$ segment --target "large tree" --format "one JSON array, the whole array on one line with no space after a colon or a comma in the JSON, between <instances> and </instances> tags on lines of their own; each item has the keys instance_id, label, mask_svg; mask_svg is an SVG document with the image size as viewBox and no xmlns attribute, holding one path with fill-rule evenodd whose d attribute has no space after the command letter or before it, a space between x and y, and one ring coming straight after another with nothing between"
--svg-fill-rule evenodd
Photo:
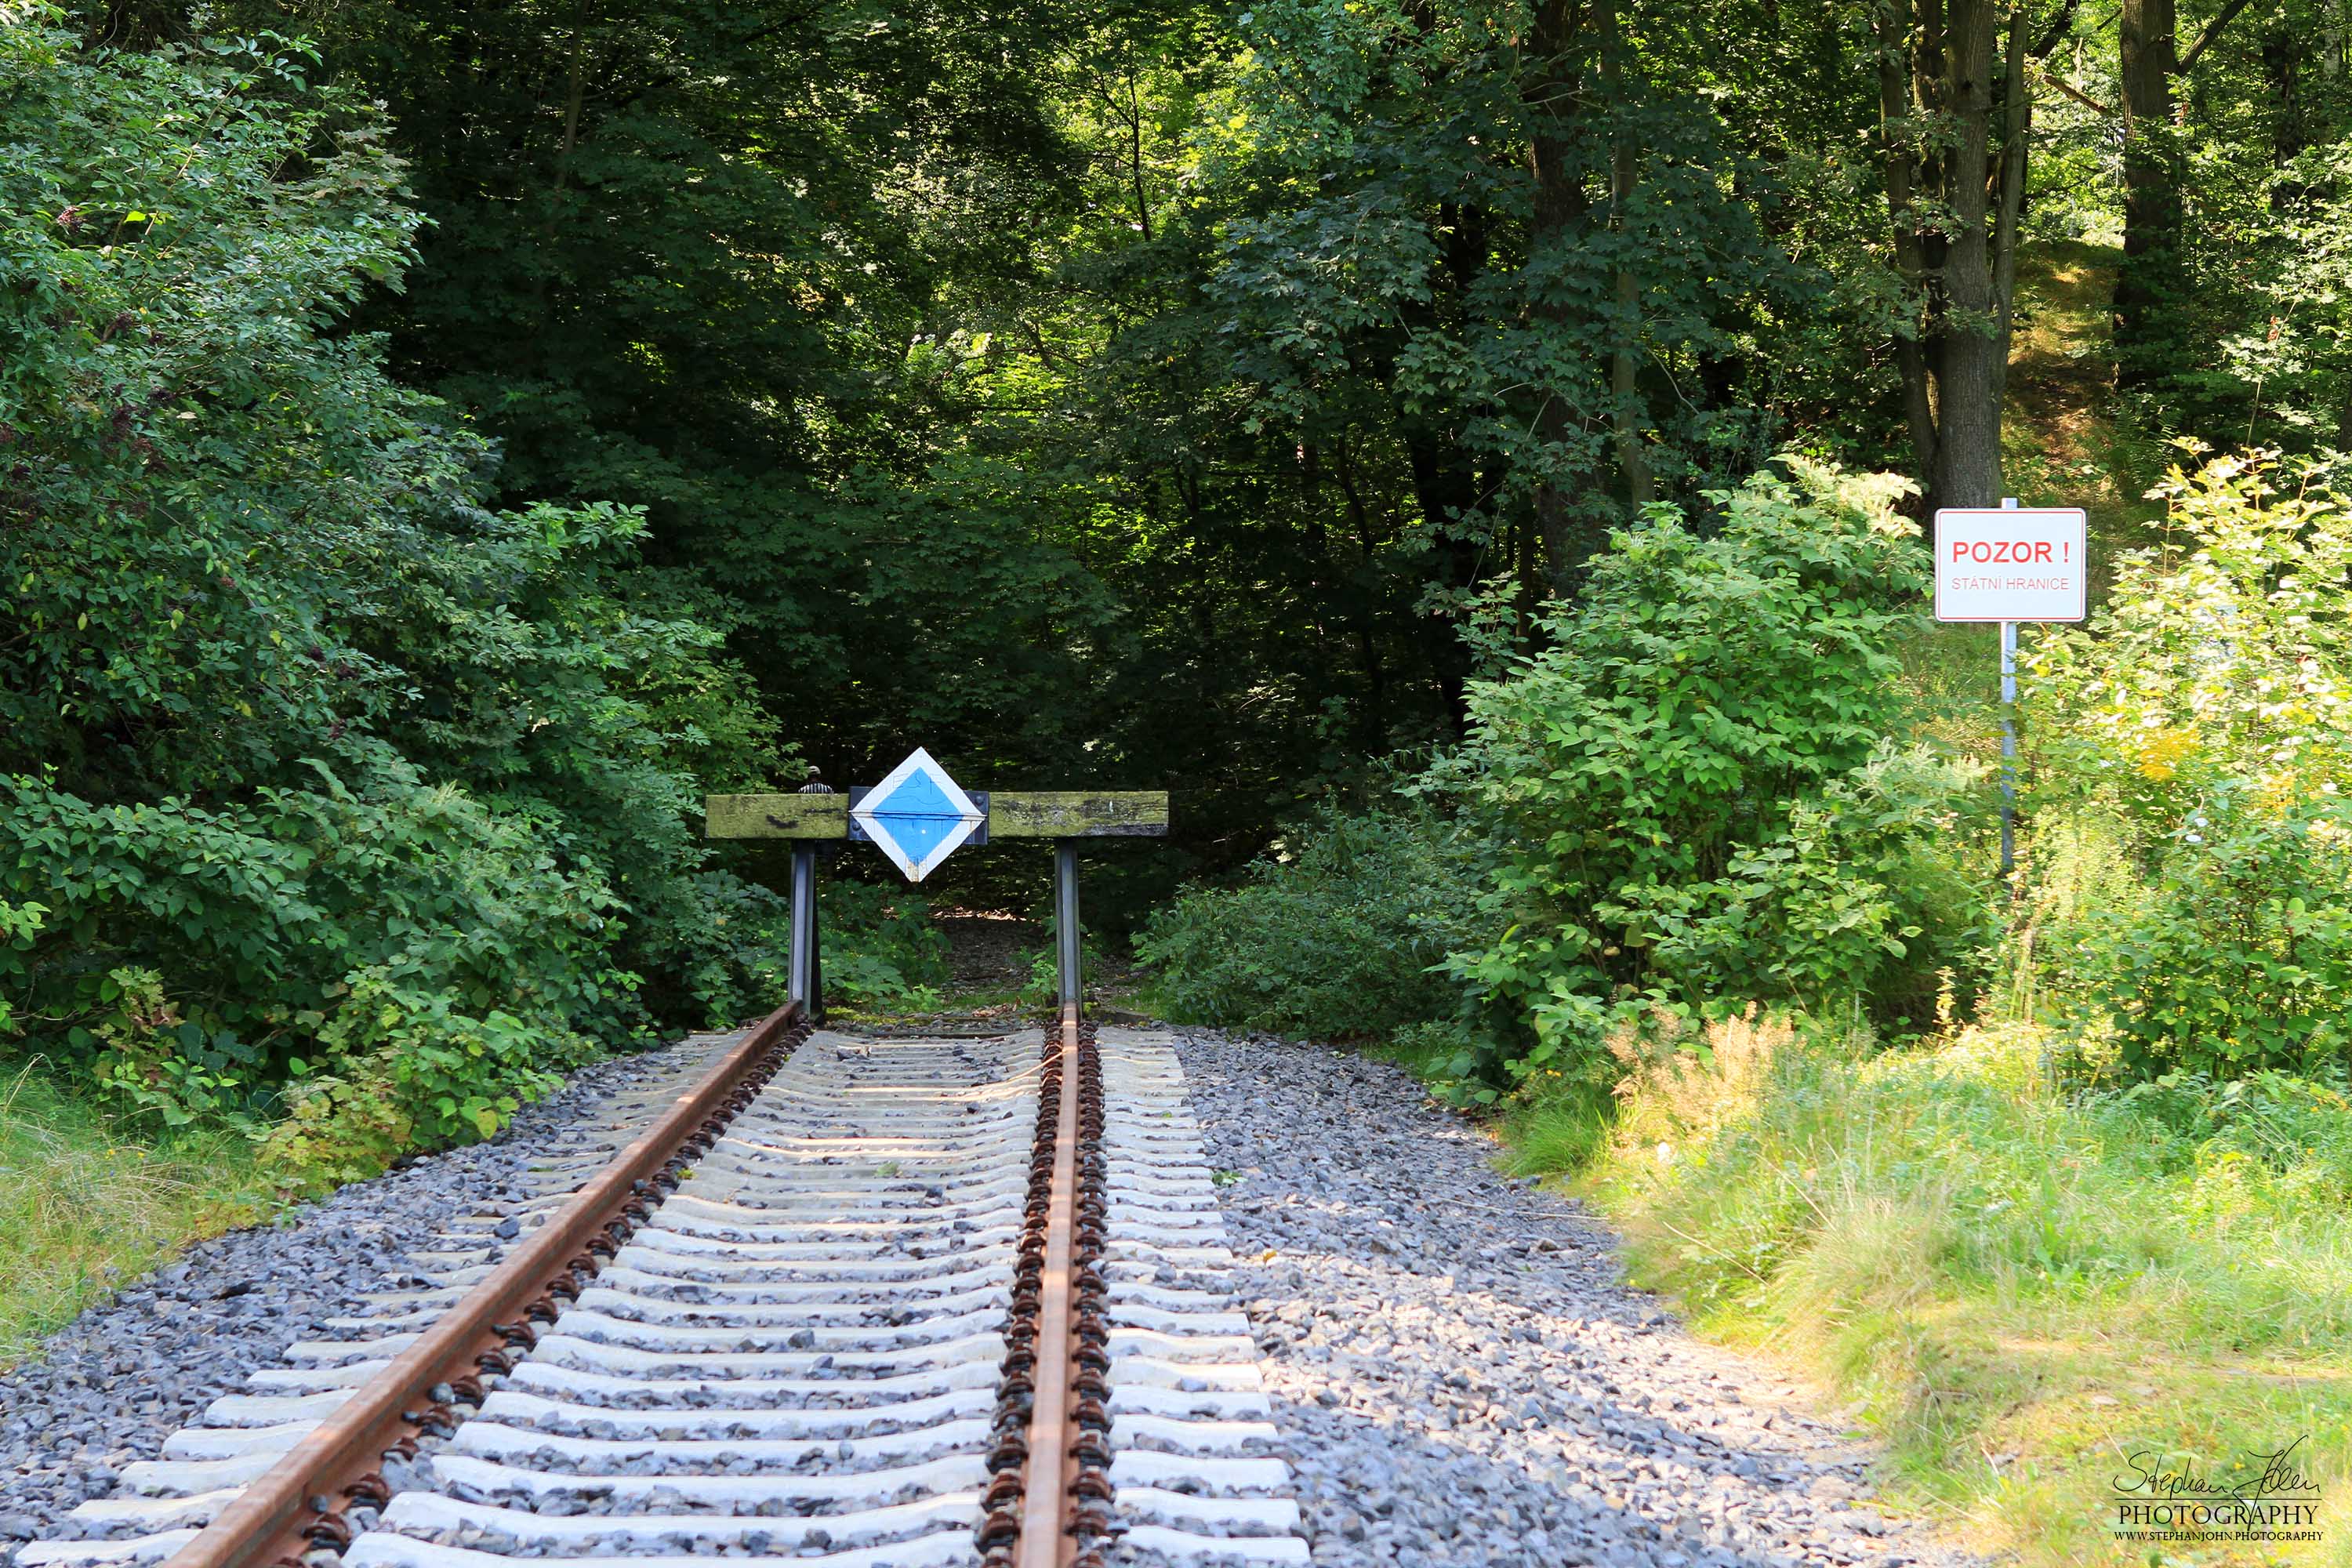
<instances>
[{"instance_id":1,"label":"large tree","mask_svg":"<svg viewBox=\"0 0 2352 1568\"><path fill-rule=\"evenodd\" d=\"M2183 226L2183 142L2176 121L2175 83L2189 75L2249 0L2223 0L2185 51L2179 49L2176 0L2121 0L2116 20L2119 100L2124 138L2122 164L2125 256L2114 298L2120 377L2126 385L2147 385L2168 361L2177 361L2186 279Z\"/></svg>"},{"instance_id":2,"label":"large tree","mask_svg":"<svg viewBox=\"0 0 2352 1568\"><path fill-rule=\"evenodd\" d=\"M2025 19L2021 10L1995 0L1879 0L1876 6L1883 157L1895 263L1917 300L1917 317L1899 346L1906 412L1927 508L1992 506L2001 495L2001 420L2014 309L2017 246L2031 107L2025 86Z\"/></svg>"}]
</instances>

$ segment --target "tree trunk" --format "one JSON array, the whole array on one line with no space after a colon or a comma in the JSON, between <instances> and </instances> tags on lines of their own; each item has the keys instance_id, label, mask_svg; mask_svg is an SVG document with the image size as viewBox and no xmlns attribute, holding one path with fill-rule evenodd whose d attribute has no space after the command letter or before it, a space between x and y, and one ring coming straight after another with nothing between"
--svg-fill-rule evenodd
<instances>
[{"instance_id":1,"label":"tree trunk","mask_svg":"<svg viewBox=\"0 0 2352 1568\"><path fill-rule=\"evenodd\" d=\"M1993 0L1950 0L1948 78L1955 141L1950 156L1957 168L1949 185L1950 226L1942 271L1947 311L1955 320L1941 335L1937 384L1940 442L1927 488L1935 507L1997 505L2000 488L2000 437L2006 335L1990 329L1997 311L1990 199L1985 180L1968 174L1987 167L1991 106Z\"/></svg>"},{"instance_id":2,"label":"tree trunk","mask_svg":"<svg viewBox=\"0 0 2352 1568\"><path fill-rule=\"evenodd\" d=\"M1366 689L1358 731L1358 750L1365 756L1381 755L1388 749L1388 673L1381 652L1378 620L1381 576L1372 526L1356 479L1350 447L1344 437L1336 444L1334 468L1359 549L1358 591L1353 596L1353 623Z\"/></svg>"},{"instance_id":3,"label":"tree trunk","mask_svg":"<svg viewBox=\"0 0 2352 1568\"><path fill-rule=\"evenodd\" d=\"M2264 31L2261 45L2263 75L2272 117L2272 165L2281 174L2314 143L2305 77L2307 58L2314 52L2295 21L2283 17L2273 19ZM2292 215L2313 193L2305 183L2279 178L2273 183L2269 202L2272 214L2283 217Z\"/></svg>"},{"instance_id":4,"label":"tree trunk","mask_svg":"<svg viewBox=\"0 0 2352 1568\"><path fill-rule=\"evenodd\" d=\"M1462 458L1462 445L1454 432L1439 430L1419 421L1406 421L1401 430L1407 450L1418 507L1434 539L1440 588L1456 594L1475 590L1482 577L1482 552L1476 541L1464 536L1460 521L1475 511L1479 500L1475 477ZM1465 716L1470 658L1454 618L1427 617L1432 675L1457 731Z\"/></svg>"},{"instance_id":5,"label":"tree trunk","mask_svg":"<svg viewBox=\"0 0 2352 1568\"><path fill-rule=\"evenodd\" d=\"M1882 0L1875 11L1881 121L1880 147L1885 187L1890 215L1894 259L1899 277L1926 302L1913 336L1897 336L1895 346L1914 452L1915 471L1924 486L1937 467L1941 442L1930 384L1929 363L1934 317L1927 233L1914 207L1925 170L1923 146L1906 129L1915 109L1916 62L1909 0Z\"/></svg>"},{"instance_id":6,"label":"tree trunk","mask_svg":"<svg viewBox=\"0 0 2352 1568\"><path fill-rule=\"evenodd\" d=\"M1538 0L1530 42L1542 66L1533 76L1529 91L1530 155L1535 184L1531 249L1567 244L1587 226L1591 204L1584 184L1584 173L1565 122L1581 84L1570 54L1576 44L1578 5L1571 0ZM1601 542L1598 531L1571 514L1569 496L1548 479L1537 486L1534 504L1542 547L1549 595L1565 597L1572 585L1572 573ZM1572 434L1565 402L1548 389L1540 389L1535 429L1548 446L1563 446ZM1564 301L1540 301L1535 307L1538 316L1559 324L1568 321L1570 309Z\"/></svg>"},{"instance_id":7,"label":"tree trunk","mask_svg":"<svg viewBox=\"0 0 2352 1568\"><path fill-rule=\"evenodd\" d=\"M2178 296L2181 272L2182 205L2172 134L2173 78L2177 72L2177 24L2174 0L2121 0L2118 26L2120 105L2126 124L2123 154L2125 253L2115 293L2115 337L2121 384L2145 386L2158 375L2163 362L2166 303Z\"/></svg>"},{"instance_id":8,"label":"tree trunk","mask_svg":"<svg viewBox=\"0 0 2352 1568\"><path fill-rule=\"evenodd\" d=\"M1921 299L1916 338L1896 343L1926 509L1996 505L2002 489L2000 435L2012 313L2017 226L2021 202L2030 100L2025 90L2023 17L2011 10L2006 57L1996 55L2000 9L2011 0L1885 0L1879 14L1882 150L1897 266Z\"/></svg>"},{"instance_id":9,"label":"tree trunk","mask_svg":"<svg viewBox=\"0 0 2352 1568\"><path fill-rule=\"evenodd\" d=\"M1638 342L1640 313L1637 282L1631 268L1622 263L1615 270L1613 293L1618 318L1611 366L1612 417L1619 460L1632 507L1637 511L1653 499L1653 481L1641 435L1643 409L1638 394L1635 350ZM1622 239L1629 224L1628 209L1635 183L1636 147L1622 119L1626 103L1622 66L1622 43L1615 0L1598 0L1596 11L1600 25L1601 73L1609 102L1621 118L1612 132L1611 199L1612 226Z\"/></svg>"},{"instance_id":10,"label":"tree trunk","mask_svg":"<svg viewBox=\"0 0 2352 1568\"><path fill-rule=\"evenodd\" d=\"M2021 195L2028 103L2024 96L2022 20L2012 12L2006 61L1994 56L1999 0L1950 0L1948 79L1956 135L1949 195L1952 225L1942 268L1948 324L1940 336L1937 383L1939 444L1927 483L1931 508L1997 506L2002 489L2000 442L2014 285L2016 225ZM1997 75L2003 114L2000 147L1992 147Z\"/></svg>"},{"instance_id":11,"label":"tree trunk","mask_svg":"<svg viewBox=\"0 0 2352 1568\"><path fill-rule=\"evenodd\" d=\"M184 42L194 35L185 0L110 0L91 15L89 38L91 43L132 51L154 51L167 45Z\"/></svg>"}]
</instances>

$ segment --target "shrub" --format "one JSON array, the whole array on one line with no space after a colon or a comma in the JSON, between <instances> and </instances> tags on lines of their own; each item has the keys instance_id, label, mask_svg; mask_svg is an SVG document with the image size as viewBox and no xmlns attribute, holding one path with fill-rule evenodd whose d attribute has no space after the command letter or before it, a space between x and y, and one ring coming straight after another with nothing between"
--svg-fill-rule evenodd
<instances>
[{"instance_id":1,"label":"shrub","mask_svg":"<svg viewBox=\"0 0 2352 1568\"><path fill-rule=\"evenodd\" d=\"M1472 689L1470 741L1435 776L1486 825L1491 911L1499 939L1454 952L1454 973L1528 1021L1533 1037L1483 1070L1523 1075L1561 1059L1599 1079L1618 1071L1602 1043L1616 1022L1663 999L1685 1007L1763 997L1833 1009L1867 1002L1880 1017L1920 1019L1939 969L1976 970L1986 891L1952 841L1978 804L1972 771L1889 740L1903 716L1894 640L1918 621L1927 561L1912 525L1891 510L1901 480L1848 476L1791 458L1787 479L1761 474L1736 493L1719 494L1720 530L1705 537L1664 505L1616 535L1579 596L1547 607L1544 645Z\"/></svg>"},{"instance_id":2,"label":"shrub","mask_svg":"<svg viewBox=\"0 0 2352 1568\"><path fill-rule=\"evenodd\" d=\"M415 226L380 108L311 81L303 52L248 37L141 54L82 46L41 10L0 27L0 581L8 584L8 637L0 639L0 1021L150 1121L285 1121L268 1147L291 1184L362 1173L413 1143L478 1138L593 1047L640 1038L660 1010L700 1017L730 1004L743 980L696 873L704 853L688 821L698 781L750 782L778 762L768 727L709 626L655 609L636 560L643 516L606 503L487 510L488 443L383 374L381 342L340 328L364 291L399 279Z\"/></svg>"},{"instance_id":3,"label":"shrub","mask_svg":"<svg viewBox=\"0 0 2352 1568\"><path fill-rule=\"evenodd\" d=\"M935 1010L940 1004L940 988L951 980L949 941L932 921L929 902L910 889L845 881L827 882L820 903L825 928L823 949L824 981L829 992L855 1004L913 1011Z\"/></svg>"},{"instance_id":4,"label":"shrub","mask_svg":"<svg viewBox=\"0 0 2352 1568\"><path fill-rule=\"evenodd\" d=\"M828 1002L914 1011L937 1008L940 988L951 978L947 939L932 921L929 902L913 890L820 877L819 907L822 982ZM769 889L719 873L706 873L706 896L724 902L717 922L725 935L718 959L728 975L744 978L744 1005L769 1005L787 989L790 933L790 901Z\"/></svg>"},{"instance_id":5,"label":"shrub","mask_svg":"<svg viewBox=\"0 0 2352 1568\"><path fill-rule=\"evenodd\" d=\"M268 792L252 805L205 809L183 802L100 806L23 775L0 779L0 892L45 897L44 934L0 950L0 973L47 1020L49 1054L85 1071L132 1110L175 1126L203 1115L259 1124L281 1108L281 1089L298 1101L316 1100L323 1084L373 1081L383 1106L362 1142L374 1144L386 1125L403 1130L391 1145L484 1136L554 1068L583 1059L601 1016L632 984L608 966L614 895L593 871L561 869L526 823L499 816L452 786L426 787L397 759L381 752L353 788L320 766L316 790ZM288 1153L323 1152L331 1110L354 1102L348 1094L310 1105L309 1140Z\"/></svg>"},{"instance_id":6,"label":"shrub","mask_svg":"<svg viewBox=\"0 0 2352 1568\"><path fill-rule=\"evenodd\" d=\"M2122 558L2107 602L2084 628L2052 627L2023 659L2033 823L2023 863L2028 917L2012 953L2026 1002L2068 1032L2079 1069L2137 1079L2180 1067L2226 1079L2276 1066L2312 1071L2346 1055L2340 1001L2352 973L2352 635L2344 586L2352 572L2352 511L2325 494L2281 494L2274 463L2260 453L2173 474L2159 491L2169 503L2170 542Z\"/></svg>"},{"instance_id":7,"label":"shrub","mask_svg":"<svg viewBox=\"0 0 2352 1568\"><path fill-rule=\"evenodd\" d=\"M1147 924L1137 942L1138 958L1154 969L1158 995L1175 1016L1202 1022L1332 1038L1379 1038L1409 1025L1453 1016L1461 1009L1461 992L1435 969L1446 953L1481 935L1477 868L1463 831L1429 805L1408 802L1366 812L1328 811L1307 825L1276 857L1257 864L1242 888L1191 889Z\"/></svg>"}]
</instances>

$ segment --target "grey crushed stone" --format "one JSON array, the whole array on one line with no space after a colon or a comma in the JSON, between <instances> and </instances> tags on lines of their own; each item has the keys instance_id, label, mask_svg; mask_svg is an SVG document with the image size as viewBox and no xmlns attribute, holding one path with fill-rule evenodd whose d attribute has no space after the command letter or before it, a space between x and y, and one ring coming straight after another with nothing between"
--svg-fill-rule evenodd
<instances>
[{"instance_id":1,"label":"grey crushed stone","mask_svg":"<svg viewBox=\"0 0 2352 1568\"><path fill-rule=\"evenodd\" d=\"M1963 1568L1978 1560L1870 1506L1872 1452L1805 1408L1796 1391L1759 1365L1684 1333L1655 1299L1625 1284L1612 1235L1575 1201L1500 1175L1492 1142L1394 1067L1329 1048L1187 1029L1179 1050L1211 1165L1240 1175L1218 1191L1278 1424L1286 1435L1317 1563L1326 1568L1516 1568L1537 1563L1685 1568L1800 1564Z\"/></svg>"},{"instance_id":2,"label":"grey crushed stone","mask_svg":"<svg viewBox=\"0 0 2352 1568\"><path fill-rule=\"evenodd\" d=\"M1492 1144L1391 1067L1323 1048L1186 1030L1179 1047L1211 1163L1241 1176L1219 1191L1238 1266L1234 1286L1251 1319L1322 1568L1515 1568L1534 1563L1761 1568L1763 1564L1965 1568L1976 1560L1868 1507L1870 1452L1815 1416L1764 1370L1681 1333L1654 1299L1624 1285L1610 1233L1571 1201L1504 1179L1491 1168ZM424 1245L445 1219L526 1203L534 1192L526 1166L571 1142L565 1123L647 1065L630 1058L590 1068L491 1143L434 1157L292 1212L284 1222L209 1240L55 1335L39 1358L0 1375L0 1568L84 1498L110 1492L121 1465L155 1456L164 1439L324 1318L402 1281L405 1248Z\"/></svg>"},{"instance_id":3,"label":"grey crushed stone","mask_svg":"<svg viewBox=\"0 0 2352 1568\"><path fill-rule=\"evenodd\" d=\"M430 1156L289 1211L275 1222L239 1229L200 1243L68 1323L24 1363L0 1373L0 1568L12 1564L20 1542L47 1535L81 1500L111 1493L123 1464L156 1458L167 1436L193 1422L215 1397L238 1391L253 1370L284 1363L286 1348L323 1318L364 1312L361 1296L419 1286L405 1260L409 1249L427 1249L446 1220L519 1208L544 1190L547 1177L532 1177L528 1166L572 1149L583 1136L574 1124L588 1109L669 1062L668 1051L610 1058L577 1072L559 1092L522 1110L497 1140Z\"/></svg>"}]
</instances>

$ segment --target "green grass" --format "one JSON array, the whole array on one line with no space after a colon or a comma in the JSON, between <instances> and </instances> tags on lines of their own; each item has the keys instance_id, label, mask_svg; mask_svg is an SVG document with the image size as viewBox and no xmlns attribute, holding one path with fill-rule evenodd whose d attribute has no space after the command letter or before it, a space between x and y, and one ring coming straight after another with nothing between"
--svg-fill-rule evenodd
<instances>
[{"instance_id":1,"label":"green grass","mask_svg":"<svg viewBox=\"0 0 2352 1568\"><path fill-rule=\"evenodd\" d=\"M265 1201L247 1140L222 1133L187 1137L161 1149L143 1143L29 1067L0 1068L0 1368L24 1359L44 1336L110 1295L115 1286L154 1268L189 1242L257 1216Z\"/></svg>"},{"instance_id":2,"label":"green grass","mask_svg":"<svg viewBox=\"0 0 2352 1568\"><path fill-rule=\"evenodd\" d=\"M1506 1112L1496 1128L1506 1151L1499 1163L1507 1175L1536 1175L1582 1168L1601 1152L1611 1132L1608 1112L1601 1101L1565 1098L1517 1107Z\"/></svg>"},{"instance_id":3,"label":"green grass","mask_svg":"<svg viewBox=\"0 0 2352 1568\"><path fill-rule=\"evenodd\" d=\"M1823 1384L1890 1448L1895 1499L1939 1514L1958 1537L2030 1564L2344 1563L2352 1553L2352 1107L2330 1090L2275 1079L2242 1093L2193 1086L2127 1096L2062 1094L2042 1073L2042 1038L2028 1027L1969 1032L1937 1047L1876 1055L1777 1026L1739 1024L1712 1031L1710 1065L1691 1052L1651 1060L1575 1183L1625 1230L1635 1279L1676 1295L1702 1332L1776 1355ZM2137 1453L2224 1477L2300 1436L2302 1468L2322 1485L2321 1543L2149 1547L2112 1539L2104 1499ZM1522 1167L1588 1153L1578 1134L1539 1118L1504 1127Z\"/></svg>"}]
</instances>

